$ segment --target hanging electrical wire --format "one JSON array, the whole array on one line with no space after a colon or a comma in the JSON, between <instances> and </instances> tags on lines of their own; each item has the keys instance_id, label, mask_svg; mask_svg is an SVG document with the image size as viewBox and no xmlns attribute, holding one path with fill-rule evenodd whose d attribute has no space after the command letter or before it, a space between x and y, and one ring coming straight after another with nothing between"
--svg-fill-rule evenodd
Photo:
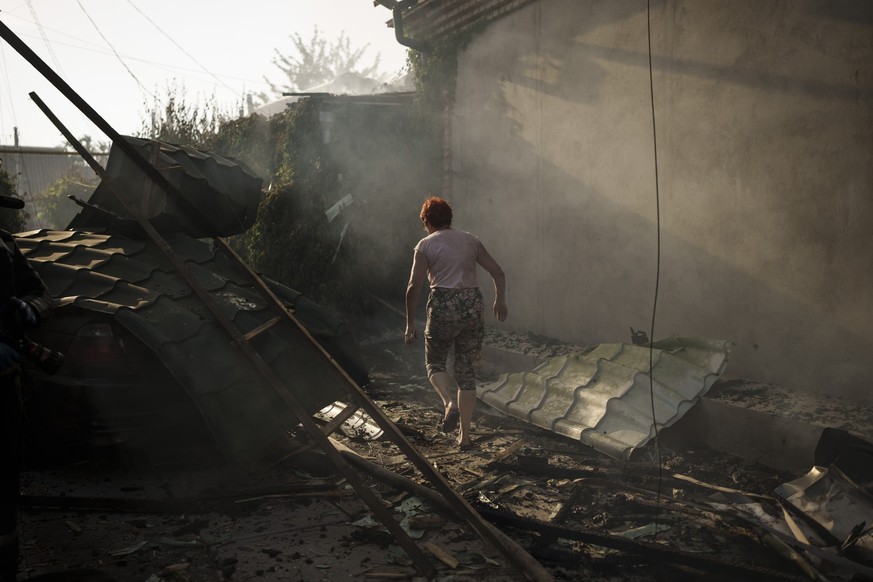
<instances>
[{"instance_id":1,"label":"hanging electrical wire","mask_svg":"<svg viewBox=\"0 0 873 582\"><path fill-rule=\"evenodd\" d=\"M30 175L27 162L23 154L19 149L15 175L9 175L14 181L15 191L20 194L22 193L22 177L29 190L23 194L29 198L29 203L32 208L37 209L36 200L33 193L30 190ZM14 100L12 94L12 84L9 77L9 68L6 61L5 51L1 43L0 46L0 60L2 60L6 88L9 95L9 102L12 115L14 132L17 132L18 123L14 105ZM0 115L0 135L5 135L4 125L2 121L2 115ZM39 216L36 210L34 216Z\"/></svg>"},{"instance_id":2,"label":"hanging electrical wire","mask_svg":"<svg viewBox=\"0 0 873 582\"><path fill-rule=\"evenodd\" d=\"M12 85L9 76L9 68L6 61L5 51L2 43L0 43L0 60L2 60L3 70L5 77L5 84L9 97L9 105L12 113L13 121L13 128L17 125L14 106L14 101L12 93ZM6 135L5 122L3 114L3 104L2 97L0 97L0 143L2 143L3 137Z\"/></svg>"},{"instance_id":3,"label":"hanging electrical wire","mask_svg":"<svg viewBox=\"0 0 873 582\"><path fill-rule=\"evenodd\" d=\"M649 373L651 406L653 425L655 433L654 441L658 468L658 481L656 497L655 536L658 530L658 509L660 504L662 481L662 465L658 426L655 414L654 384L653 375L655 328L660 278L661 250L661 233L659 177L656 120L653 81L652 46L650 0L647 0L647 33L650 99L651 108L654 163L656 222L656 268L654 294L650 332L649 355Z\"/></svg>"},{"instance_id":4,"label":"hanging electrical wire","mask_svg":"<svg viewBox=\"0 0 873 582\"><path fill-rule=\"evenodd\" d=\"M49 40L32 4L31 0L27 0L28 7L41 36L46 46L53 63L55 67L62 76L65 76L64 72Z\"/></svg>"},{"instance_id":5,"label":"hanging electrical wire","mask_svg":"<svg viewBox=\"0 0 873 582\"><path fill-rule=\"evenodd\" d=\"M111 50L122 65L139 86L142 92L157 100L157 97L144 86L125 62L120 55L102 32L96 23L82 4L80 0L76 0L80 8L94 27L97 32Z\"/></svg>"},{"instance_id":6,"label":"hanging electrical wire","mask_svg":"<svg viewBox=\"0 0 873 582\"><path fill-rule=\"evenodd\" d=\"M127 3L142 16L153 26L171 42L184 54L200 67L202 71L208 74L219 83L232 92L237 93L237 91L228 85L217 76L210 71L193 56L189 53L171 36L162 29L147 15L130 0L127 0Z\"/></svg>"}]
</instances>

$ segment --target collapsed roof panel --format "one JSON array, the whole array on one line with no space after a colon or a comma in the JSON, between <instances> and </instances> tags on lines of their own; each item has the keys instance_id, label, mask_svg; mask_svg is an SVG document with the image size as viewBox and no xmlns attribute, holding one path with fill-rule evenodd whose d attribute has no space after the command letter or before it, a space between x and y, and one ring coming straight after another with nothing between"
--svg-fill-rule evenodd
<instances>
[{"instance_id":1,"label":"collapsed roof panel","mask_svg":"<svg viewBox=\"0 0 873 582\"><path fill-rule=\"evenodd\" d=\"M655 428L652 419L652 407L659 427L670 426L707 392L726 366L731 344L727 341L695 337L680 337L655 342L652 347L626 344L601 344L586 354L562 356L550 359L530 371L503 375L497 382L478 388L479 397L494 408L548 430L576 439L614 458L627 458L654 435Z\"/></svg>"},{"instance_id":2,"label":"collapsed roof panel","mask_svg":"<svg viewBox=\"0 0 873 582\"><path fill-rule=\"evenodd\" d=\"M115 144L111 147L106 169L114 187L101 182L89 200L90 205L74 217L68 228L88 230L109 227L118 233L124 232L130 236L137 237L141 230L115 195L116 191L125 192L130 199L126 204L135 204L159 231L167 233L184 233L195 238L226 237L244 232L253 226L262 195L261 188L263 181L241 162L216 153L152 140L123 136L127 143L137 149L145 159L150 159L180 195L178 199L173 199L162 189L154 185L138 166Z\"/></svg>"},{"instance_id":3,"label":"collapsed roof panel","mask_svg":"<svg viewBox=\"0 0 873 582\"><path fill-rule=\"evenodd\" d=\"M176 272L162 269L166 262L156 246L116 236L70 231L62 233L40 230L17 235L17 243L44 280L58 305L56 316L62 316L64 310L75 309L107 314L144 343L160 360L196 404L221 448L231 459L244 460L281 440L298 424L298 420L232 342L226 331L216 323ZM345 395L345 379L292 322L286 320L255 339L256 346L303 407L313 413ZM244 275L234 269L222 252L213 252L211 245L179 234L168 240L185 261L189 252L200 262L187 261L195 278L203 284L225 315L245 334L276 316ZM358 382L366 383L366 373L345 326L314 303L287 288L271 283L302 323ZM80 253L68 250L86 248L90 259L82 261Z\"/></svg>"},{"instance_id":4,"label":"collapsed roof panel","mask_svg":"<svg viewBox=\"0 0 873 582\"><path fill-rule=\"evenodd\" d=\"M834 545L840 546L840 554L846 553L869 563L873 556L873 466L873 444L851 433L839 429L825 428L816 447L814 465L807 474L777 487L774 492L796 510L829 534Z\"/></svg>"}]
</instances>

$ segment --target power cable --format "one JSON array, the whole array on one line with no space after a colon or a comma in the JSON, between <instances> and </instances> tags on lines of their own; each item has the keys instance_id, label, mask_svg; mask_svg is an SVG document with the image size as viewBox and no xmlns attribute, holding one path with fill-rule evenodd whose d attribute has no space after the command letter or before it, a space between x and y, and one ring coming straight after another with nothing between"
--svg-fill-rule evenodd
<instances>
[{"instance_id":1,"label":"power cable","mask_svg":"<svg viewBox=\"0 0 873 582\"><path fill-rule=\"evenodd\" d=\"M222 85L233 93L237 93L237 91L231 87L210 71L193 56L189 53L171 36L162 29L148 16L130 0L126 0L128 4L141 15L182 52L196 64L205 72Z\"/></svg>"},{"instance_id":2,"label":"power cable","mask_svg":"<svg viewBox=\"0 0 873 582\"><path fill-rule=\"evenodd\" d=\"M12 98L12 82L9 78L9 66L6 62L6 52L3 48L3 44L0 44L0 59L3 63L3 74L6 78L6 91L9 95L9 108L12 112L12 126L15 127L18 125L18 120L15 114L15 99ZM6 135L6 129L3 123L3 116L0 114L0 136Z\"/></svg>"},{"instance_id":3,"label":"power cable","mask_svg":"<svg viewBox=\"0 0 873 582\"><path fill-rule=\"evenodd\" d=\"M658 480L655 509L655 537L658 532L658 515L660 504L663 472L659 436L659 431L655 411L653 370L655 331L655 324L658 300L660 279L661 251L661 230L658 153L653 81L652 46L650 0L647 0L647 32L649 77L654 161L656 216L656 272L651 324L650 328L649 359L650 396L653 425L655 433L655 448L658 467Z\"/></svg>"},{"instance_id":4,"label":"power cable","mask_svg":"<svg viewBox=\"0 0 873 582\"><path fill-rule=\"evenodd\" d=\"M80 50L106 55L113 54L100 44L69 34L64 31L45 26L44 29L58 35L66 37L89 46L85 46L71 42L65 42L56 40L52 41L55 46L69 47ZM203 73L203 70L155 61L123 54L121 56L129 61L147 64L165 70L192 73ZM259 85L268 86L261 80L230 75L218 75L205 71L206 73L222 82L222 78ZM33 23L26 18L4 11L4 16L21 20L28 23ZM18 35L23 38L39 38L35 36L23 33Z\"/></svg>"},{"instance_id":5,"label":"power cable","mask_svg":"<svg viewBox=\"0 0 873 582\"><path fill-rule=\"evenodd\" d=\"M47 48L52 61L62 76L65 76L62 68L53 49L52 45L49 41L45 32L32 4L31 0L27 0L26 3L42 38Z\"/></svg>"},{"instance_id":6,"label":"power cable","mask_svg":"<svg viewBox=\"0 0 873 582\"><path fill-rule=\"evenodd\" d=\"M28 191L23 194L30 198L30 203L36 212L35 216L39 215L35 198L32 191L28 165L25 161L24 153L19 149L18 154L18 159L17 172L15 176L9 176L15 179L15 189L17 193L21 194L21 182L22 176L28 187ZM9 78L9 69L7 64L4 50L2 44L0 44L0 60L2 60L4 75L5 73L7 91L9 95L9 102L13 120L13 127L17 129L17 116L12 95L12 85ZM0 135L3 130L2 120L2 116L0 116Z\"/></svg>"},{"instance_id":7,"label":"power cable","mask_svg":"<svg viewBox=\"0 0 873 582\"><path fill-rule=\"evenodd\" d=\"M158 98L144 86L125 62L120 55L102 32L96 23L82 4L80 0L76 0L79 6L100 36L112 51L125 69L140 87L141 91L156 99Z\"/></svg>"}]
</instances>

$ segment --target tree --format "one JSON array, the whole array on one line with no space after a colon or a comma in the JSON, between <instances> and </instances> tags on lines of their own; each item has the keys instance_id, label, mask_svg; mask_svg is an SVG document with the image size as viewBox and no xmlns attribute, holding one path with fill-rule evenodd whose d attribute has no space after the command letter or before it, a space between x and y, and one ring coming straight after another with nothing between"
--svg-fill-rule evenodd
<instances>
[{"instance_id":1,"label":"tree","mask_svg":"<svg viewBox=\"0 0 873 582\"><path fill-rule=\"evenodd\" d=\"M285 92L303 91L331 81L346 73L353 73L365 77L384 80L385 74L379 71L381 56L379 52L368 64L363 62L364 56L370 45L357 48L351 47L351 41L344 32L332 42L322 36L317 26L308 42L298 33L290 35L292 50L288 55L275 48L272 62L284 75L285 80L275 83L265 76L265 81L269 84L274 98ZM259 96L264 101L269 100L270 96L263 93Z\"/></svg>"},{"instance_id":2,"label":"tree","mask_svg":"<svg viewBox=\"0 0 873 582\"><path fill-rule=\"evenodd\" d=\"M26 221L26 213L21 210L2 208L0 211L0 228L12 233L19 232L24 229L24 225ZM0 166L0 195L12 197L17 197L13 181L7 172Z\"/></svg>"},{"instance_id":3,"label":"tree","mask_svg":"<svg viewBox=\"0 0 873 582\"><path fill-rule=\"evenodd\" d=\"M60 230L66 228L72 219L78 212L80 208L68 197L73 196L87 201L99 183L99 178L82 163L74 165L58 180L45 190L34 197L33 208L38 224L46 228Z\"/></svg>"},{"instance_id":4,"label":"tree","mask_svg":"<svg viewBox=\"0 0 873 582\"><path fill-rule=\"evenodd\" d=\"M156 98L151 107L146 106L146 112L141 125L139 136L146 138L208 150L212 147L221 126L234 117L231 113L222 110L213 97L201 104L199 101L192 102L186 99L184 92L174 85L167 87L166 96L163 102Z\"/></svg>"}]
</instances>

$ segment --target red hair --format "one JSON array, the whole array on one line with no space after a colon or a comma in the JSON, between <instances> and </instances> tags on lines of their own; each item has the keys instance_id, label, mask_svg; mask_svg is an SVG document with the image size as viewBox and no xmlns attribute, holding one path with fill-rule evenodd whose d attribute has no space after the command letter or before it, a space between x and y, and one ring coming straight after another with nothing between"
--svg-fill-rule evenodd
<instances>
[{"instance_id":1,"label":"red hair","mask_svg":"<svg viewBox=\"0 0 873 582\"><path fill-rule=\"evenodd\" d=\"M437 229L451 226L453 216L451 207L447 201L437 196L430 196L424 202L421 209L420 216L422 221Z\"/></svg>"}]
</instances>

